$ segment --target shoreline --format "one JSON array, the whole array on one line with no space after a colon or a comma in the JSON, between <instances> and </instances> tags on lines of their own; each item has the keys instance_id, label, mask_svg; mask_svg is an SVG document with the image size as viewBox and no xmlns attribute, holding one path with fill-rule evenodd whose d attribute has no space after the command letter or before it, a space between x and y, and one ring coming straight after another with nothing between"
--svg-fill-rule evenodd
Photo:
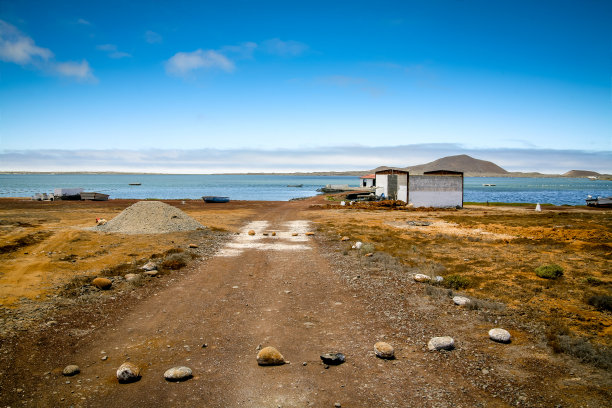
<instances>
[{"instance_id":1,"label":"shoreline","mask_svg":"<svg viewBox=\"0 0 612 408\"><path fill-rule=\"evenodd\" d=\"M268 173L264 172L230 173L160 173L138 172L119 172L105 171L101 172L87 171L74 171L64 172L60 171L50 172L18 171L0 171L0 175L157 175L180 176L186 176L190 175L197 176L301 176L306 177L311 176L334 177L358 177L369 173L372 170L354 171L302 172L276 172ZM556 178L579 179L585 179L589 177L578 177L566 176L559 174L546 174L534 172L525 173L521 172L497 173L477 173L465 172L463 177L478 178L489 178L493 177L504 178ZM602 180L612 180L612 175L608 174L602 174L593 181ZM423 172L414 172L415 176Z\"/></svg>"}]
</instances>

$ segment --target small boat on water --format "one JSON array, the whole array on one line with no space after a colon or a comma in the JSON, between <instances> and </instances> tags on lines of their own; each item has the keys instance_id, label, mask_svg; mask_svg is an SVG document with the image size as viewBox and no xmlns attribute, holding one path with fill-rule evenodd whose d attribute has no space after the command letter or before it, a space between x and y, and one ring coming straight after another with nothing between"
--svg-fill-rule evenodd
<instances>
[{"instance_id":1,"label":"small boat on water","mask_svg":"<svg viewBox=\"0 0 612 408\"><path fill-rule=\"evenodd\" d=\"M483 186L488 187L496 186L496 184L483 184Z\"/></svg>"},{"instance_id":2,"label":"small boat on water","mask_svg":"<svg viewBox=\"0 0 612 408\"><path fill-rule=\"evenodd\" d=\"M294 187L299 188L303 187L303 184L296 184L294 185L287 185L287 187Z\"/></svg>"},{"instance_id":3,"label":"small boat on water","mask_svg":"<svg viewBox=\"0 0 612 408\"><path fill-rule=\"evenodd\" d=\"M228 197L216 196L203 196L202 199L207 203L226 203L230 201L230 198Z\"/></svg>"},{"instance_id":4,"label":"small boat on water","mask_svg":"<svg viewBox=\"0 0 612 408\"><path fill-rule=\"evenodd\" d=\"M596 197L596 198L589 195L585 201L587 206L600 207L612 207L612 196L610 197Z\"/></svg>"},{"instance_id":5,"label":"small boat on water","mask_svg":"<svg viewBox=\"0 0 612 408\"><path fill-rule=\"evenodd\" d=\"M130 186L139 186L142 184L140 183L129 183Z\"/></svg>"}]
</instances>

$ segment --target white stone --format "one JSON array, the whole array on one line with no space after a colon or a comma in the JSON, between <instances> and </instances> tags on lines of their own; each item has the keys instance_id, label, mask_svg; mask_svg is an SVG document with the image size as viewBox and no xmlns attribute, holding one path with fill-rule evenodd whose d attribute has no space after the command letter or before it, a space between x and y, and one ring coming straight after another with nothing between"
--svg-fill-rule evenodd
<instances>
[{"instance_id":1,"label":"white stone","mask_svg":"<svg viewBox=\"0 0 612 408\"><path fill-rule=\"evenodd\" d=\"M431 277L423 274L415 274L413 277L414 280L418 282L427 282L431 280Z\"/></svg>"},{"instance_id":2,"label":"white stone","mask_svg":"<svg viewBox=\"0 0 612 408\"><path fill-rule=\"evenodd\" d=\"M472 302L471 301L469 298L461 296L457 296L453 297L453 302L457 305L463 306L468 304Z\"/></svg>"},{"instance_id":3,"label":"white stone","mask_svg":"<svg viewBox=\"0 0 612 408\"><path fill-rule=\"evenodd\" d=\"M140 275L138 274L129 273L124 276L124 277L127 282L131 282L136 281L140 279Z\"/></svg>"},{"instance_id":4,"label":"white stone","mask_svg":"<svg viewBox=\"0 0 612 408\"><path fill-rule=\"evenodd\" d=\"M488 332L490 339L497 342L506 343L510 342L511 337L510 333L506 330L501 328L493 328Z\"/></svg>"},{"instance_id":5,"label":"white stone","mask_svg":"<svg viewBox=\"0 0 612 408\"><path fill-rule=\"evenodd\" d=\"M150 261L140 268L146 271L152 271L157 269L157 268L156 264L152 261Z\"/></svg>"},{"instance_id":6,"label":"white stone","mask_svg":"<svg viewBox=\"0 0 612 408\"><path fill-rule=\"evenodd\" d=\"M182 381L188 379L192 377L192 371L189 367L183 366L177 366L179 367L174 367L167 370L164 374L164 378L169 381Z\"/></svg>"},{"instance_id":7,"label":"white stone","mask_svg":"<svg viewBox=\"0 0 612 408\"><path fill-rule=\"evenodd\" d=\"M441 337L434 337L428 342L428 346L429 350L450 350L454 348L454 338L447 336Z\"/></svg>"},{"instance_id":8,"label":"white stone","mask_svg":"<svg viewBox=\"0 0 612 408\"><path fill-rule=\"evenodd\" d=\"M139 367L132 363L126 362L121 365L117 370L116 374L117 378L120 383L128 383L136 381L140 379L140 371Z\"/></svg>"}]
</instances>

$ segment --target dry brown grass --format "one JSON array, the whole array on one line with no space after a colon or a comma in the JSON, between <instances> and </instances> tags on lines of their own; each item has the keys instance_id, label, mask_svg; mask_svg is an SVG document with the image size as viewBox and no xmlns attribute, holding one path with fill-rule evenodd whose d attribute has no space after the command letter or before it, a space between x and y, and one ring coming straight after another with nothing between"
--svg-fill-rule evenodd
<instances>
[{"instance_id":1,"label":"dry brown grass","mask_svg":"<svg viewBox=\"0 0 612 408\"><path fill-rule=\"evenodd\" d=\"M556 342L564 342L566 351L578 343L578 339L587 339L596 346L612 347L612 318L609 312L588 304L588 299L608 295L612 285L610 262L612 251L612 219L610 211L579 209L548 209L539 214L528 208L494 207L472 207L454 212L442 211L388 211L333 207L329 209L312 209L307 213L326 232L373 244L377 251L384 251L407 265L429 275L434 274L460 282L464 293L474 298L504 304L518 316L545 326L550 325L550 321L560 322L567 329ZM540 279L533 271L542 264L559 264L564 270L564 276L556 280ZM432 226L415 226L415 221L430 221Z\"/></svg>"}]
</instances>

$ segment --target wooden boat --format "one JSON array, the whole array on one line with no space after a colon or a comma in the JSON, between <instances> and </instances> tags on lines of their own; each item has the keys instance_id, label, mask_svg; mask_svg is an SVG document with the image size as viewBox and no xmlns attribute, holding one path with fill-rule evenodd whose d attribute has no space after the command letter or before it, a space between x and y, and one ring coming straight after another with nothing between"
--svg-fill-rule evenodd
<instances>
[{"instance_id":1,"label":"wooden boat","mask_svg":"<svg viewBox=\"0 0 612 408\"><path fill-rule=\"evenodd\" d=\"M586 201L587 206L602 207L612 207L612 196L610 197L599 197L595 198L589 195L585 201Z\"/></svg>"},{"instance_id":2,"label":"wooden boat","mask_svg":"<svg viewBox=\"0 0 612 408\"><path fill-rule=\"evenodd\" d=\"M203 196L202 199L207 203L226 203L230 201L230 199L229 197L217 196Z\"/></svg>"},{"instance_id":3,"label":"wooden boat","mask_svg":"<svg viewBox=\"0 0 612 408\"><path fill-rule=\"evenodd\" d=\"M139 186L142 184L140 183L129 183L129 185L134 186Z\"/></svg>"}]
</instances>

